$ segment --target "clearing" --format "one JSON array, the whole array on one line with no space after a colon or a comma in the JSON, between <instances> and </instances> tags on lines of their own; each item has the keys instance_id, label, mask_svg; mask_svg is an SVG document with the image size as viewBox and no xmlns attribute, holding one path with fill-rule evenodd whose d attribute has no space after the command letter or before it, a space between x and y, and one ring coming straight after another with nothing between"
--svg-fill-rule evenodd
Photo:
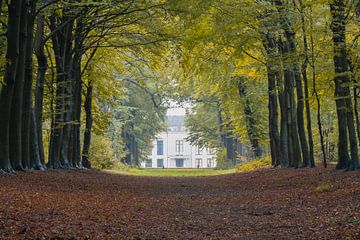
<instances>
[{"instance_id":1,"label":"clearing","mask_svg":"<svg viewBox=\"0 0 360 240\"><path fill-rule=\"evenodd\" d=\"M51 170L40 172L19 173L15 176L0 175L0 239L305 239L360 239L360 171L348 172L319 169L267 169L244 173L202 177L152 177L121 175L91 170L85 171L63 171Z\"/></svg>"},{"instance_id":2,"label":"clearing","mask_svg":"<svg viewBox=\"0 0 360 240\"><path fill-rule=\"evenodd\" d=\"M212 176L228 174L235 173L235 169L224 170L210 169L158 169L152 168L154 169L146 168L148 169L128 168L123 168L125 169L113 170L107 172L129 175L141 176L164 177L189 177Z\"/></svg>"}]
</instances>

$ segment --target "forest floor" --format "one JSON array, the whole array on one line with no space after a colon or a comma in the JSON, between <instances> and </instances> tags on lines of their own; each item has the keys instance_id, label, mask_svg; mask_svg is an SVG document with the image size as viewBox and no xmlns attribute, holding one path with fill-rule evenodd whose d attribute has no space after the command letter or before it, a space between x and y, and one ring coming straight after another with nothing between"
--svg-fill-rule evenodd
<instances>
[{"instance_id":1,"label":"forest floor","mask_svg":"<svg viewBox=\"0 0 360 240\"><path fill-rule=\"evenodd\" d=\"M201 177L151 177L119 175L92 170L84 171L54 171L19 173L15 176L0 175L0 239L360 239L360 171L348 172L319 169L267 169L250 172L217 176Z\"/></svg>"}]
</instances>

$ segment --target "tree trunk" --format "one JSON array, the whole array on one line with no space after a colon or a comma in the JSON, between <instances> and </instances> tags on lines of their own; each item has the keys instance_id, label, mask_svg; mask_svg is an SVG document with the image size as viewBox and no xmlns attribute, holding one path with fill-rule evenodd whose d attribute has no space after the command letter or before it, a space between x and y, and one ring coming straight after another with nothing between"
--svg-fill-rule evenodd
<instances>
[{"instance_id":1,"label":"tree trunk","mask_svg":"<svg viewBox=\"0 0 360 240\"><path fill-rule=\"evenodd\" d=\"M275 167L281 165L282 159L282 155L280 143L279 129L278 124L279 118L277 97L276 84L276 77L280 75L276 72L278 72L280 67L274 62L278 59L275 39L273 37L270 33L264 35L264 40L263 44L267 54L267 62L268 84L268 95L269 101L268 99L269 119L269 134L271 155L272 161L272 165Z\"/></svg>"},{"instance_id":2,"label":"tree trunk","mask_svg":"<svg viewBox=\"0 0 360 240\"><path fill-rule=\"evenodd\" d=\"M44 165L41 163L40 154L38 143L39 143L37 134L37 130L35 114L35 110L33 108L31 111L30 134L31 141L30 144L30 156L31 168L33 169L40 170L44 170Z\"/></svg>"},{"instance_id":3,"label":"tree trunk","mask_svg":"<svg viewBox=\"0 0 360 240\"><path fill-rule=\"evenodd\" d=\"M90 82L86 92L84 107L86 116L86 120L84 136L84 141L82 155L82 163L85 168L91 168L91 164L89 156L89 153L91 141L92 124L93 120L92 113L92 101L93 87L91 82Z\"/></svg>"},{"instance_id":4,"label":"tree trunk","mask_svg":"<svg viewBox=\"0 0 360 240\"><path fill-rule=\"evenodd\" d=\"M357 132L358 140L359 145L360 143L360 122L358 108L358 101L359 95L358 97L359 91L359 89L355 84L354 89L354 110L356 121Z\"/></svg>"},{"instance_id":5,"label":"tree trunk","mask_svg":"<svg viewBox=\"0 0 360 240\"><path fill-rule=\"evenodd\" d=\"M30 169L31 167L30 154L31 143L35 139L30 138L31 134L30 128L31 124L31 114L33 108L32 103L32 95L33 73L33 53L34 45L33 40L34 26L36 5L34 0L30 0L29 5L27 9L27 30L26 51L25 60L26 64L25 71L25 78L23 99L22 112L22 155L23 167ZM38 152L38 149L34 150Z\"/></svg>"},{"instance_id":6,"label":"tree trunk","mask_svg":"<svg viewBox=\"0 0 360 240\"><path fill-rule=\"evenodd\" d=\"M321 104L318 92L317 93L316 82L316 76L315 59L315 55L314 50L315 52L315 46L312 31L313 33L313 24L312 17L310 14L310 23L311 33L310 37L311 55L311 59L312 77L313 89L313 93L315 96L317 104L317 122L321 147L323 158L323 164L324 168L327 168L327 158L326 149L327 149L324 142L324 136L322 127L321 116ZM325 142L328 143L328 141Z\"/></svg>"},{"instance_id":7,"label":"tree trunk","mask_svg":"<svg viewBox=\"0 0 360 240\"><path fill-rule=\"evenodd\" d=\"M52 40L56 63L56 105L54 123L54 127L52 128L51 139L51 147L49 157L49 167L54 168L65 168L69 167L69 151L70 131L72 108L72 86L73 82L72 75L72 65L73 61L72 56L72 36L73 22L65 11L58 24L57 20L60 16L53 15L50 20L51 22L50 27L51 31L56 33L52 35Z\"/></svg>"},{"instance_id":8,"label":"tree trunk","mask_svg":"<svg viewBox=\"0 0 360 240\"><path fill-rule=\"evenodd\" d=\"M7 42L7 46L6 59L9 59L6 63L5 70L4 81L5 85L2 87L0 97L0 171L12 171L10 160L9 145L10 141L9 136L10 125L11 105L15 86L16 78L19 57L19 36L20 28L21 10L22 0L11 0L8 9L8 21Z\"/></svg>"},{"instance_id":9,"label":"tree trunk","mask_svg":"<svg viewBox=\"0 0 360 240\"><path fill-rule=\"evenodd\" d=\"M296 45L295 33L292 28L293 28L289 9L288 5L281 0L275 0L275 4L278 6L278 10L280 14L280 19L285 38L281 44L281 51L283 59L284 73L284 82L285 104L287 110L288 136L289 164L290 167L297 167L300 165L302 157L308 161L308 148L305 134L303 113L304 107L302 85L296 50L297 46ZM294 93L295 84L296 84L297 96L298 101L296 104Z\"/></svg>"},{"instance_id":10,"label":"tree trunk","mask_svg":"<svg viewBox=\"0 0 360 240\"><path fill-rule=\"evenodd\" d=\"M47 64L47 58L45 53L44 24L44 16L40 14L37 18L37 29L35 35L35 43L34 41L35 48L34 48L37 59L38 66L37 69L37 77L35 91L35 95L34 108L35 114L36 128L39 151L40 160L42 165L45 165L45 159L43 141L43 111L44 89L45 77L48 65Z\"/></svg>"},{"instance_id":11,"label":"tree trunk","mask_svg":"<svg viewBox=\"0 0 360 240\"><path fill-rule=\"evenodd\" d=\"M241 77L239 78L238 79L238 89L240 97L245 99L244 104L244 113L246 120L247 133L251 144L254 157L257 158L261 157L263 152L261 147L259 143L258 133L257 133L255 128L256 126L256 122L253 111L252 112L250 104L250 100L248 97L245 83L243 78Z\"/></svg>"},{"instance_id":12,"label":"tree trunk","mask_svg":"<svg viewBox=\"0 0 360 240\"><path fill-rule=\"evenodd\" d=\"M303 0L299 0L302 26L303 37L304 51L304 61L302 65L302 69L301 70L303 78L305 91L305 99L306 111L307 127L309 146L309 162L305 162L305 158L303 163L305 167L309 165L311 167L315 167L314 152L314 147L312 130L311 117L311 113L309 99L309 89L308 84L307 69L309 61L309 53L308 55L309 50L307 37L304 14L304 7L302 1Z\"/></svg>"},{"instance_id":13,"label":"tree trunk","mask_svg":"<svg viewBox=\"0 0 360 240\"><path fill-rule=\"evenodd\" d=\"M12 167L16 170L22 170L29 167L25 159L22 159L22 152L23 148L22 145L23 135L27 135L22 131L22 126L23 98L25 79L25 69L26 61L27 34L27 13L28 7L26 3L23 3L21 7L21 17L20 24L19 55L18 64L16 72L16 76L14 90L12 101L12 106L11 110L10 125L10 148L9 148Z\"/></svg>"},{"instance_id":14,"label":"tree trunk","mask_svg":"<svg viewBox=\"0 0 360 240\"><path fill-rule=\"evenodd\" d=\"M82 70L81 68L82 56L84 53L84 46L83 46L85 38L83 33L84 29L84 25L81 16L77 22L74 40L75 44L74 51L73 72L74 84L73 83L74 90L73 99L72 97L73 103L73 123L71 135L72 135L72 146L71 144L72 157L71 157L77 168L82 168L81 150L80 135L81 122L82 92ZM93 53L95 55L96 48Z\"/></svg>"},{"instance_id":15,"label":"tree trunk","mask_svg":"<svg viewBox=\"0 0 360 240\"><path fill-rule=\"evenodd\" d=\"M335 87L335 96L338 119L338 129L339 133L338 146L338 159L337 169L353 169L358 168L358 149L354 123L353 109L349 84L350 84L350 80L345 33L346 32L345 13L345 3L341 0L335 0L330 6L333 19L331 28L333 33L334 55L335 79L334 77ZM348 139L350 142L351 159L349 158L348 151Z\"/></svg>"},{"instance_id":16,"label":"tree trunk","mask_svg":"<svg viewBox=\"0 0 360 240\"><path fill-rule=\"evenodd\" d=\"M230 126L231 125L227 124L226 129L225 143L226 151L226 160L230 163L234 165L235 165L236 161L235 152L235 143L233 135L230 130Z\"/></svg>"}]
</instances>

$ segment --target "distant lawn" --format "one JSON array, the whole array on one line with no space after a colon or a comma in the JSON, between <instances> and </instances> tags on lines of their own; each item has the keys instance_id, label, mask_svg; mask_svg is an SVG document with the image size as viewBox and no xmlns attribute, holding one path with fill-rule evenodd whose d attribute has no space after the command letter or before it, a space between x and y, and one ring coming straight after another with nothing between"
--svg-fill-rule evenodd
<instances>
[{"instance_id":1,"label":"distant lawn","mask_svg":"<svg viewBox=\"0 0 360 240\"><path fill-rule=\"evenodd\" d=\"M207 169L145 169L130 168L126 169L114 170L109 170L109 172L130 175L143 176L164 177L184 177L205 176L211 176L227 174L235 173L234 169L227 170Z\"/></svg>"}]
</instances>

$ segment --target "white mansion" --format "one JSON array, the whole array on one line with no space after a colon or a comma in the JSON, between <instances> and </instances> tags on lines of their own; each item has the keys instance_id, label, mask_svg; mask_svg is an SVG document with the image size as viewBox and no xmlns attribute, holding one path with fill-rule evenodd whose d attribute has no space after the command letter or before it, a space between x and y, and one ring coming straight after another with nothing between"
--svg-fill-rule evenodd
<instances>
[{"instance_id":1,"label":"white mansion","mask_svg":"<svg viewBox=\"0 0 360 240\"><path fill-rule=\"evenodd\" d=\"M166 132L162 132L153 143L153 147L151 155L149 155L148 160L142 164L142 168L212 168L216 167L215 151L211 149L202 149L196 146L192 146L186 139L188 136L188 132L184 125L184 120L185 116L171 115L167 117L167 121L168 127Z\"/></svg>"}]
</instances>

